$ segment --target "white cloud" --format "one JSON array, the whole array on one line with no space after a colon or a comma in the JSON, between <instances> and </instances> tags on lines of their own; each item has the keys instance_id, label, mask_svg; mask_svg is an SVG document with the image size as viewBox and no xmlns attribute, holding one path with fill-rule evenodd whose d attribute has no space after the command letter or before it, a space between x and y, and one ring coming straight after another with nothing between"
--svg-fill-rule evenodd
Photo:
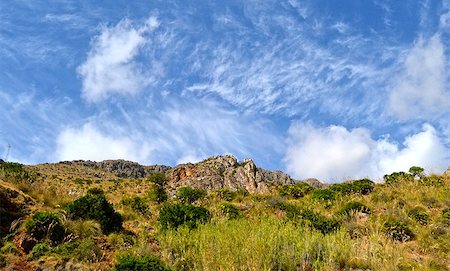
<instances>
[{"instance_id":1,"label":"white cloud","mask_svg":"<svg viewBox=\"0 0 450 271\"><path fill-rule=\"evenodd\" d=\"M141 161L149 156L150 149L145 144L141 145L129 137L109 135L103 133L91 123L87 123L80 129L69 128L60 133L57 139L57 147L56 154L58 160L76 160L81 159L99 161L109 159L125 159L135 161Z\"/></svg>"},{"instance_id":2,"label":"white cloud","mask_svg":"<svg viewBox=\"0 0 450 271\"><path fill-rule=\"evenodd\" d=\"M143 71L136 61L139 52L147 42L145 35L159 26L158 20L154 17L150 17L141 27L134 27L130 20L125 19L119 22L116 26L103 28L101 34L93 39L90 51L86 60L82 65L78 67L78 72L82 79L83 83L83 97L92 102L98 102L114 94L127 94L131 95L135 94L143 88L151 83L153 79L151 75Z\"/></svg>"},{"instance_id":3,"label":"white cloud","mask_svg":"<svg viewBox=\"0 0 450 271\"><path fill-rule=\"evenodd\" d=\"M172 101L168 99L165 103L163 108L153 108L153 110L127 110L123 108L114 114L106 112L90 119L86 125L61 130L57 140L57 146L54 156L59 160L89 159L93 160L116 159L121 158L135 161L145 164L162 163L170 165L177 163L196 162L210 156L230 153L244 157L252 156L259 157L261 162L273 159L274 152L266 152L270 148L277 150L281 149L279 140L270 129L269 124L263 120L245 116L221 108L217 103L199 102L189 101L187 105L182 101Z\"/></svg>"},{"instance_id":4,"label":"white cloud","mask_svg":"<svg viewBox=\"0 0 450 271\"><path fill-rule=\"evenodd\" d=\"M412 166L416 165L421 166L429 171L441 173L450 163L449 151L438 136L435 129L431 125L425 124L422 131L407 137L401 146L384 138L376 140L372 138L368 129L360 128L349 130L341 126L317 127L310 124L296 123L291 126L289 130L287 150L284 159L288 173L298 178L307 178L314 177L326 181L340 181L351 179L369 177L380 181L383 175L398 171L406 171Z\"/></svg>"},{"instance_id":5,"label":"white cloud","mask_svg":"<svg viewBox=\"0 0 450 271\"><path fill-rule=\"evenodd\" d=\"M389 110L395 115L401 118L426 118L436 114L442 113L442 111L448 111L450 103L450 93L447 88L447 81L450 75L449 73L447 60L444 51L444 47L439 35L436 35L426 42L421 38L411 50L404 63L405 69L402 75L399 76L395 82L389 100Z\"/></svg>"}]
</instances>

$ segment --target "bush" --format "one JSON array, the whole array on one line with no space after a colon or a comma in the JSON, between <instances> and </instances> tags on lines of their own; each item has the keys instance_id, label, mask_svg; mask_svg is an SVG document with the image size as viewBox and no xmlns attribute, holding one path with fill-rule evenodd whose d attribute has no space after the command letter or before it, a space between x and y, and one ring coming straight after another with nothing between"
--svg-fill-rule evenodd
<instances>
[{"instance_id":1,"label":"bush","mask_svg":"<svg viewBox=\"0 0 450 271\"><path fill-rule=\"evenodd\" d=\"M440 187L438 186L443 186L444 182L442 176L432 175L431 176L427 176L423 177L419 180L420 183L427 186L435 186Z\"/></svg>"},{"instance_id":2,"label":"bush","mask_svg":"<svg viewBox=\"0 0 450 271\"><path fill-rule=\"evenodd\" d=\"M329 201L331 201L335 199L336 197L336 192L330 189L326 188L327 189L317 189L313 191L312 198L316 200Z\"/></svg>"},{"instance_id":3,"label":"bush","mask_svg":"<svg viewBox=\"0 0 450 271\"><path fill-rule=\"evenodd\" d=\"M415 237L414 233L410 230L406 223L405 223L401 221L389 221L384 224L384 230L388 237L396 241L404 242L409 241L414 239Z\"/></svg>"},{"instance_id":4,"label":"bush","mask_svg":"<svg viewBox=\"0 0 450 271\"><path fill-rule=\"evenodd\" d=\"M338 184L334 184L329 187L329 189L335 192L336 192L336 194L346 195L350 195L354 193L354 188L352 184L350 183L340 183Z\"/></svg>"},{"instance_id":5,"label":"bush","mask_svg":"<svg viewBox=\"0 0 450 271\"><path fill-rule=\"evenodd\" d=\"M100 223L103 233L108 234L112 232L118 231L122 230L122 222L123 220L121 215L115 211L111 203L108 202L103 193L97 194L88 194L76 200L72 203L67 206L66 208L70 217L73 219L92 219L97 221Z\"/></svg>"},{"instance_id":6,"label":"bush","mask_svg":"<svg viewBox=\"0 0 450 271\"><path fill-rule=\"evenodd\" d=\"M340 224L339 221L333 218L328 218L317 213L307 208L303 208L299 207L289 204L285 203L281 203L279 206L280 209L285 211L288 219L294 220L301 219L308 222L310 225L312 227L323 234L328 234L334 232L340 228Z\"/></svg>"},{"instance_id":7,"label":"bush","mask_svg":"<svg viewBox=\"0 0 450 271\"><path fill-rule=\"evenodd\" d=\"M234 205L230 203L226 202L221 205L221 211L224 216L231 220L232 219L236 219L242 217L242 213L241 210Z\"/></svg>"},{"instance_id":8,"label":"bush","mask_svg":"<svg viewBox=\"0 0 450 271\"><path fill-rule=\"evenodd\" d=\"M384 177L383 177L386 184L394 184L399 182L400 181L412 181L414 180L414 176L410 174L403 172L395 172L389 175L384 175Z\"/></svg>"},{"instance_id":9,"label":"bush","mask_svg":"<svg viewBox=\"0 0 450 271\"><path fill-rule=\"evenodd\" d=\"M296 199L300 198L304 196L313 190L315 189L311 187L311 186L305 183L297 183L299 184L287 185L283 185L278 188L278 192L280 196L288 196L292 197Z\"/></svg>"},{"instance_id":10,"label":"bush","mask_svg":"<svg viewBox=\"0 0 450 271\"><path fill-rule=\"evenodd\" d=\"M165 266L158 257L154 256L135 257L131 256L126 256L119 259L112 271L170 271L170 269Z\"/></svg>"},{"instance_id":11,"label":"bush","mask_svg":"<svg viewBox=\"0 0 450 271\"><path fill-rule=\"evenodd\" d=\"M234 192L228 189L224 188L223 189L219 189L214 191L215 194L221 199L227 201L232 201L236 196L236 192Z\"/></svg>"},{"instance_id":12,"label":"bush","mask_svg":"<svg viewBox=\"0 0 450 271\"><path fill-rule=\"evenodd\" d=\"M445 219L449 219L450 221L450 208L445 208L442 212L442 217Z\"/></svg>"},{"instance_id":13,"label":"bush","mask_svg":"<svg viewBox=\"0 0 450 271\"><path fill-rule=\"evenodd\" d=\"M36 260L43 256L48 254L51 250L51 247L46 243L40 243L36 245L35 245L31 251L31 259Z\"/></svg>"},{"instance_id":14,"label":"bush","mask_svg":"<svg viewBox=\"0 0 450 271\"><path fill-rule=\"evenodd\" d=\"M170 204L163 207L160 211L159 220L161 224L162 229L175 229L182 225L185 225L190 228L196 228L198 224L207 222L210 220L211 216L210 212L206 209L202 207L198 207L190 205L178 204Z\"/></svg>"},{"instance_id":15,"label":"bush","mask_svg":"<svg viewBox=\"0 0 450 271\"><path fill-rule=\"evenodd\" d=\"M122 200L121 202L124 206L128 206L133 210L142 215L150 215L149 207L147 203L140 197L135 197L131 198L127 198Z\"/></svg>"},{"instance_id":16,"label":"bush","mask_svg":"<svg viewBox=\"0 0 450 271\"><path fill-rule=\"evenodd\" d=\"M168 200L168 196L165 190L165 186L167 182L167 180L164 174L162 173L152 173L146 178L149 182L153 183L153 188L149 190L148 195L149 199L158 203L159 204L164 202Z\"/></svg>"},{"instance_id":17,"label":"bush","mask_svg":"<svg viewBox=\"0 0 450 271\"><path fill-rule=\"evenodd\" d=\"M375 183L372 181L368 179L360 179L362 180L357 180L352 182L352 184L354 192L364 195L366 195L372 192L375 186Z\"/></svg>"},{"instance_id":18,"label":"bush","mask_svg":"<svg viewBox=\"0 0 450 271\"><path fill-rule=\"evenodd\" d=\"M352 211L355 212L359 212L369 214L371 213L370 209L362 203L357 201L350 201L352 202L348 202L339 212L339 214L345 215L349 215Z\"/></svg>"},{"instance_id":19,"label":"bush","mask_svg":"<svg viewBox=\"0 0 450 271\"><path fill-rule=\"evenodd\" d=\"M57 247L52 250L52 252L61 255L65 257L70 257L80 261L91 262L96 262L100 259L102 255L101 251L93 239L90 238L82 240L69 242L64 243Z\"/></svg>"},{"instance_id":20,"label":"bush","mask_svg":"<svg viewBox=\"0 0 450 271\"><path fill-rule=\"evenodd\" d=\"M177 197L182 203L187 204L191 204L196 201L206 196L206 190L202 189L198 189L189 187L182 187L178 190Z\"/></svg>"},{"instance_id":21,"label":"bush","mask_svg":"<svg viewBox=\"0 0 450 271\"><path fill-rule=\"evenodd\" d=\"M27 232L33 237L40 241L44 240L48 240L52 244L56 244L61 243L63 239L65 234L65 229L57 215L51 213L45 212L36 212L32 217L32 219L27 222L25 226Z\"/></svg>"},{"instance_id":22,"label":"bush","mask_svg":"<svg viewBox=\"0 0 450 271\"><path fill-rule=\"evenodd\" d=\"M429 221L429 216L424 208L418 207L416 207L408 211L408 216L416 221L420 224L423 225L427 225Z\"/></svg>"}]
</instances>

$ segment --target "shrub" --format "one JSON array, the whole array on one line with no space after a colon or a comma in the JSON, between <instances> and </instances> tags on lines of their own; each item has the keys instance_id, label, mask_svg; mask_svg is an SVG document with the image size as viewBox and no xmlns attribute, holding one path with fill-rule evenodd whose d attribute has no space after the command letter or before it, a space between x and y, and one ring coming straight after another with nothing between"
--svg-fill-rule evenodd
<instances>
[{"instance_id":1,"label":"shrub","mask_svg":"<svg viewBox=\"0 0 450 271\"><path fill-rule=\"evenodd\" d=\"M221 205L221 213L229 219L236 219L242 217L242 213L241 210L234 205L230 203L226 202Z\"/></svg>"},{"instance_id":2,"label":"shrub","mask_svg":"<svg viewBox=\"0 0 450 271\"><path fill-rule=\"evenodd\" d=\"M232 201L236 196L236 192L234 192L228 189L224 188L223 189L219 189L214 191L217 196L223 200L228 201Z\"/></svg>"},{"instance_id":3,"label":"shrub","mask_svg":"<svg viewBox=\"0 0 450 271\"><path fill-rule=\"evenodd\" d=\"M418 222L419 224L424 225L428 224L429 220L429 216L424 208L418 207L416 207L408 211L408 216Z\"/></svg>"},{"instance_id":4,"label":"shrub","mask_svg":"<svg viewBox=\"0 0 450 271\"><path fill-rule=\"evenodd\" d=\"M352 211L355 212L359 212L369 214L371 213L370 209L362 203L357 201L351 201L344 205L344 206L339 212L339 214L345 215L349 215Z\"/></svg>"},{"instance_id":5,"label":"shrub","mask_svg":"<svg viewBox=\"0 0 450 271\"><path fill-rule=\"evenodd\" d=\"M68 242L64 243L57 247L52 250L52 252L61 255L65 257L70 257L80 261L91 262L96 262L100 259L102 255L101 251L98 247L93 239L89 238L83 240Z\"/></svg>"},{"instance_id":6,"label":"shrub","mask_svg":"<svg viewBox=\"0 0 450 271\"><path fill-rule=\"evenodd\" d=\"M45 212L36 212L32 217L32 219L27 222L25 226L28 233L32 236L38 240L48 240L51 244L55 244L59 243L63 240L65 233L65 229L57 215L51 213Z\"/></svg>"},{"instance_id":7,"label":"shrub","mask_svg":"<svg viewBox=\"0 0 450 271\"><path fill-rule=\"evenodd\" d=\"M450 208L445 208L442 212L442 217L445 219L449 219L450 221Z\"/></svg>"},{"instance_id":8,"label":"shrub","mask_svg":"<svg viewBox=\"0 0 450 271\"><path fill-rule=\"evenodd\" d=\"M362 180L357 180L352 182L352 184L354 192L364 195L366 195L372 192L375 186L375 183L372 181L368 179L360 179Z\"/></svg>"},{"instance_id":9,"label":"shrub","mask_svg":"<svg viewBox=\"0 0 450 271\"><path fill-rule=\"evenodd\" d=\"M383 177L386 184L394 184L400 181L413 181L414 179L414 177L410 174L403 172L395 172L389 175L384 175L384 177Z\"/></svg>"},{"instance_id":10,"label":"shrub","mask_svg":"<svg viewBox=\"0 0 450 271\"><path fill-rule=\"evenodd\" d=\"M350 183L340 183L338 184L334 184L329 187L329 189L337 193L338 194L345 195L349 195L353 194L354 190L354 188L352 184Z\"/></svg>"},{"instance_id":11,"label":"shrub","mask_svg":"<svg viewBox=\"0 0 450 271\"><path fill-rule=\"evenodd\" d=\"M167 228L175 229L182 225L185 225L190 228L196 228L199 223L204 223L209 221L211 217L210 212L206 209L202 207L198 207L190 205L178 204L170 204L163 207L160 211L159 220L161 224L162 229L169 229Z\"/></svg>"},{"instance_id":12,"label":"shrub","mask_svg":"<svg viewBox=\"0 0 450 271\"><path fill-rule=\"evenodd\" d=\"M170 269L165 266L158 257L154 256L135 257L131 256L126 256L119 259L112 271L170 271Z\"/></svg>"},{"instance_id":13,"label":"shrub","mask_svg":"<svg viewBox=\"0 0 450 271\"><path fill-rule=\"evenodd\" d=\"M292 220L301 219L306 221L315 229L323 234L328 234L334 232L340 228L340 224L339 221L333 218L328 218L317 213L307 208L298 207L290 204L285 203L281 203L279 206L280 209L285 211L288 219Z\"/></svg>"},{"instance_id":14,"label":"shrub","mask_svg":"<svg viewBox=\"0 0 450 271\"><path fill-rule=\"evenodd\" d=\"M43 256L48 254L51 250L51 247L46 243L40 243L36 245L35 245L31 251L31 259L36 260Z\"/></svg>"},{"instance_id":15,"label":"shrub","mask_svg":"<svg viewBox=\"0 0 450 271\"><path fill-rule=\"evenodd\" d=\"M103 193L98 194L88 194L76 200L67 206L66 208L70 217L74 219L92 219L97 221L100 223L103 233L108 234L112 232L118 231L122 229L122 222L123 220L121 215L115 211L111 203L108 202Z\"/></svg>"},{"instance_id":16,"label":"shrub","mask_svg":"<svg viewBox=\"0 0 450 271\"><path fill-rule=\"evenodd\" d=\"M287 185L283 185L278 188L278 192L280 196L288 196L292 197L296 199L300 198L304 196L313 190L314 190L311 186L305 183L297 183L299 184Z\"/></svg>"},{"instance_id":17,"label":"shrub","mask_svg":"<svg viewBox=\"0 0 450 271\"><path fill-rule=\"evenodd\" d=\"M327 188L325 189L317 189L313 191L312 198L316 200L329 201L331 201L335 199L336 197L336 192L332 190Z\"/></svg>"},{"instance_id":18,"label":"shrub","mask_svg":"<svg viewBox=\"0 0 450 271\"><path fill-rule=\"evenodd\" d=\"M156 202L160 204L161 203L167 201L168 197L168 196L165 190L165 186L167 182L167 180L164 174L162 173L152 173L146 178L149 182L153 183L153 188L149 190L148 195L149 199Z\"/></svg>"},{"instance_id":19,"label":"shrub","mask_svg":"<svg viewBox=\"0 0 450 271\"><path fill-rule=\"evenodd\" d=\"M206 190L202 189L198 189L189 187L182 187L178 190L177 197L182 203L189 204L191 204L196 201L206 196Z\"/></svg>"},{"instance_id":20,"label":"shrub","mask_svg":"<svg viewBox=\"0 0 450 271\"><path fill-rule=\"evenodd\" d=\"M442 176L434 175L430 175L432 176L428 176L422 177L419 181L420 183L427 186L443 186L444 182Z\"/></svg>"},{"instance_id":21,"label":"shrub","mask_svg":"<svg viewBox=\"0 0 450 271\"><path fill-rule=\"evenodd\" d=\"M140 197L134 197L132 198L126 198L121 201L121 204L125 205L123 206L128 206L133 210L142 215L150 215L149 207L147 203Z\"/></svg>"},{"instance_id":22,"label":"shrub","mask_svg":"<svg viewBox=\"0 0 450 271\"><path fill-rule=\"evenodd\" d=\"M384 223L384 230L388 237L396 241L405 242L411 240L413 240L415 237L413 233L409 228L406 223L405 223L401 221L388 221Z\"/></svg>"}]
</instances>

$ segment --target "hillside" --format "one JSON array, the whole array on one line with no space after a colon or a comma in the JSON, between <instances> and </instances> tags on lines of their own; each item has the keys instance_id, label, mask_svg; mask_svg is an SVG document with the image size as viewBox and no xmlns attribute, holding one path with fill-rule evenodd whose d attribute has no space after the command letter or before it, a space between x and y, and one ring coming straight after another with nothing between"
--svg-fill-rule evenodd
<instances>
[{"instance_id":1,"label":"hillside","mask_svg":"<svg viewBox=\"0 0 450 271\"><path fill-rule=\"evenodd\" d=\"M146 166L125 160L87 161L67 161L28 166L0 161L0 270L195 270L450 270L450 172L439 175L425 176L421 168L415 166L408 172L395 173L385 176L385 183L376 184L369 180L350 180L342 184L326 185L314 179L299 181L280 171L271 171L260 168L250 159L239 161L232 155L212 157L196 164L183 164L172 167L160 165Z\"/></svg>"}]
</instances>

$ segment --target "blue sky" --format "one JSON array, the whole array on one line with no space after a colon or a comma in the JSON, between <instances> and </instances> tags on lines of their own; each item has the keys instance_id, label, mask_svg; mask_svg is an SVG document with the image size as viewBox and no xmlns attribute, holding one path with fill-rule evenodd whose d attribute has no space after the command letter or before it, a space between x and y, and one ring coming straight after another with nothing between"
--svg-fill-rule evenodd
<instances>
[{"instance_id":1,"label":"blue sky","mask_svg":"<svg viewBox=\"0 0 450 271\"><path fill-rule=\"evenodd\" d=\"M52 1L2 0L0 6L0 153L6 156L7 144L12 145L9 159L29 164L79 159L101 160L122 158L142 163L175 165L182 162L196 162L212 155L233 154L240 159L251 157L260 167L283 170L299 179L313 177L330 182L366 177L378 179L384 174L418 165L425 167L428 171L440 173L450 165L450 1L383 1L379 0L349 1L278 1Z\"/></svg>"}]
</instances>

